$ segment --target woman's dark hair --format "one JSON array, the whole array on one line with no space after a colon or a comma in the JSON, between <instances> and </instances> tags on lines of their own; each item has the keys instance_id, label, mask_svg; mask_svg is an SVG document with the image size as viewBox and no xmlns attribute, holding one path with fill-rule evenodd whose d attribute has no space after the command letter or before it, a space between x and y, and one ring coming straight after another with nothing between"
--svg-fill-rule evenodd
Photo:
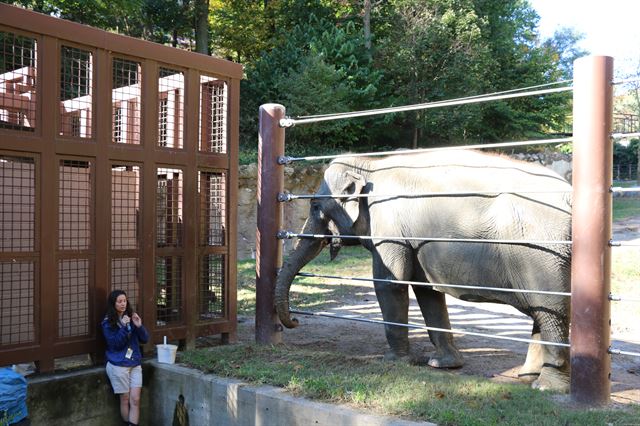
<instances>
[{"instance_id":1,"label":"woman's dark hair","mask_svg":"<svg viewBox=\"0 0 640 426\"><path fill-rule=\"evenodd\" d=\"M118 314L115 308L116 301L119 296L124 295L127 299L127 303L126 308L124 313L130 317L131 317L133 311L130 304L129 300L125 292L121 290L115 290L110 293L108 300L108 304L107 308L106 317L112 329L113 328L117 328L119 319Z\"/></svg>"}]
</instances>

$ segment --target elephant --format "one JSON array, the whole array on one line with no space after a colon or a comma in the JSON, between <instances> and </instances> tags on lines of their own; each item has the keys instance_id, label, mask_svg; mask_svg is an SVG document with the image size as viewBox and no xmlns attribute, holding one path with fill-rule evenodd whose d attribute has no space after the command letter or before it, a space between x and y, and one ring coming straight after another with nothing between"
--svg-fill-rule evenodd
<instances>
[{"instance_id":1,"label":"elephant","mask_svg":"<svg viewBox=\"0 0 640 426\"><path fill-rule=\"evenodd\" d=\"M569 292L571 263L571 185L562 177L541 165L512 159L503 155L462 149L414 152L380 156L339 156L328 165L321 186L310 201L310 209L299 238L277 275L274 296L275 309L282 324L289 328L297 327L299 320L291 317L289 305L290 286L296 274L329 244L332 259L343 244L361 244L371 253L374 288L385 322L407 324L409 302L408 285L388 281L395 280L421 283L412 286L426 326L449 330L450 322L444 293L466 301L509 304L533 319L532 339L566 344L569 332L570 302L567 296L479 289L438 287L445 283L543 291ZM569 351L567 347L530 343L526 359L518 375L535 388L567 392L569 388ZM429 337L436 351L430 356L418 356L422 362L437 368L456 368L463 365L462 355L455 345L451 333L429 330ZM415 354L410 353L407 327L385 324L385 334L388 345L384 358L391 360L415 360ZM460 239L464 241L420 240L415 237ZM503 243L476 241L480 239L509 240Z\"/></svg>"}]
</instances>

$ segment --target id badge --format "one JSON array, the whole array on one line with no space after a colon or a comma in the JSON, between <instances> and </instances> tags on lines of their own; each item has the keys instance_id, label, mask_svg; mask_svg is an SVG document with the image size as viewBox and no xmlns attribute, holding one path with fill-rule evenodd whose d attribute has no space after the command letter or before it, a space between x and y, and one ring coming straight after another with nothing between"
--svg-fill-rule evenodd
<instances>
[{"instance_id":1,"label":"id badge","mask_svg":"<svg viewBox=\"0 0 640 426\"><path fill-rule=\"evenodd\" d=\"M133 350L129 347L127 350L126 355L125 353L125 358L127 359L131 359L133 354Z\"/></svg>"}]
</instances>

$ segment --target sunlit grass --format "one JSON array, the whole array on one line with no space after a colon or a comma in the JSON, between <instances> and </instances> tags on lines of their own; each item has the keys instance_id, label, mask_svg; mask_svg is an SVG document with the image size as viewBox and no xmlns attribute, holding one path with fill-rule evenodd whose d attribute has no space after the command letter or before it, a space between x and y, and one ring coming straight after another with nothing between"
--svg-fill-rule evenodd
<instances>
[{"instance_id":1,"label":"sunlit grass","mask_svg":"<svg viewBox=\"0 0 640 426\"><path fill-rule=\"evenodd\" d=\"M536 424L546 425L583 424L634 424L640 415L640 408L636 406L623 410L589 409L571 409L554 400L552 394L534 390L525 385L502 384L476 378L399 363L384 362L368 358L350 357L342 354L312 351L284 346L228 345L184 352L179 355L179 361L192 367L221 376L238 378L254 384L269 384L282 387L295 395L333 403L345 404L380 414L398 416L421 421L430 421L445 425L513 425Z\"/></svg>"},{"instance_id":2,"label":"sunlit grass","mask_svg":"<svg viewBox=\"0 0 640 426\"><path fill-rule=\"evenodd\" d=\"M371 291L370 284L354 281L314 277L297 277L291 287L290 297L291 305L297 308L306 309L322 310L344 304L345 297L355 297ZM303 272L321 275L371 276L371 262L369 253L363 247L344 247L337 258L331 261L328 250L324 250L318 257L304 267ZM243 315L255 315L255 260L249 259L238 262L238 314Z\"/></svg>"},{"instance_id":3,"label":"sunlit grass","mask_svg":"<svg viewBox=\"0 0 640 426\"><path fill-rule=\"evenodd\" d=\"M615 197L613 200L613 221L617 221L629 218L629 217L640 216L640 198L622 197Z\"/></svg>"}]
</instances>

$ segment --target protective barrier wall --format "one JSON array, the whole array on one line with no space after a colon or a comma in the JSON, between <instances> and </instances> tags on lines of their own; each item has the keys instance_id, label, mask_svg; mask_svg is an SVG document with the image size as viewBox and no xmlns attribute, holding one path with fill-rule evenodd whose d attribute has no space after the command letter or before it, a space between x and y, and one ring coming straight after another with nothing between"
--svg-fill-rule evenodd
<instances>
[{"instance_id":1,"label":"protective barrier wall","mask_svg":"<svg viewBox=\"0 0 640 426\"><path fill-rule=\"evenodd\" d=\"M236 327L236 223L239 84L243 70L239 64L110 33L0 3L0 303L0 365L35 361L40 371L53 371L56 358L87 353L100 356L104 346L99 326L105 311L107 295L114 288L124 289L152 335L152 344L166 338L192 346L197 336L215 334L234 339Z\"/></svg>"}]
</instances>

